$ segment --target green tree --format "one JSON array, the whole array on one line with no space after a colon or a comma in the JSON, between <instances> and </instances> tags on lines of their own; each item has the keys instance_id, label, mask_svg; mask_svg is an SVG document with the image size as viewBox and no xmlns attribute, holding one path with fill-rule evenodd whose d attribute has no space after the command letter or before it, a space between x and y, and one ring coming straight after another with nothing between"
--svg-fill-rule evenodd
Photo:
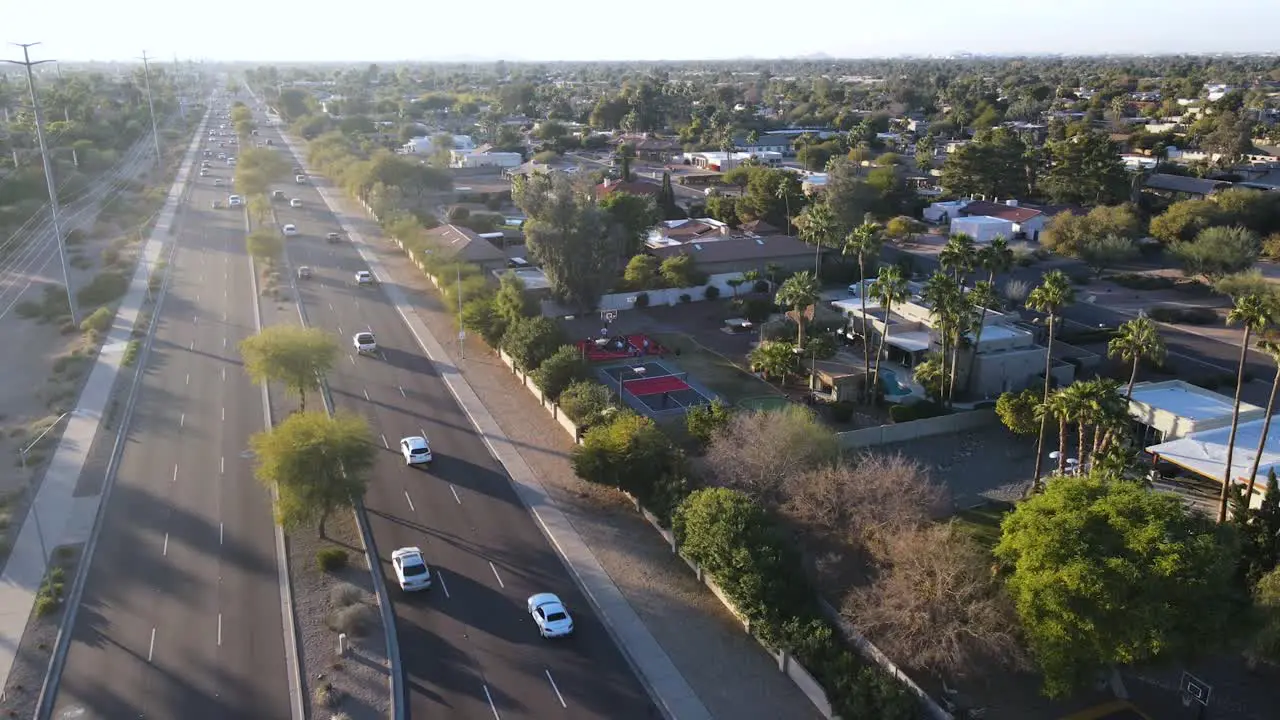
<instances>
[{"instance_id":1,"label":"green tree","mask_svg":"<svg viewBox=\"0 0 1280 720\"><path fill-rule=\"evenodd\" d=\"M1262 660L1274 663L1280 662L1280 568L1270 570L1260 578L1253 590L1254 612L1257 619L1255 625L1258 629L1250 645L1248 656L1255 660Z\"/></svg>"},{"instance_id":2,"label":"green tree","mask_svg":"<svg viewBox=\"0 0 1280 720\"><path fill-rule=\"evenodd\" d=\"M732 416L729 407L718 399L710 403L691 407L686 412L686 428L690 436L700 443L704 445L710 441L714 434L727 425Z\"/></svg>"},{"instance_id":3,"label":"green tree","mask_svg":"<svg viewBox=\"0 0 1280 720\"><path fill-rule=\"evenodd\" d=\"M1200 275L1212 281L1227 275L1244 271L1254 266L1260 254L1261 244L1256 234L1242 227L1212 227L1201 231L1193 241L1175 241L1170 247L1170 251L1183 266L1184 272L1189 275Z\"/></svg>"},{"instance_id":4,"label":"green tree","mask_svg":"<svg viewBox=\"0 0 1280 720\"><path fill-rule=\"evenodd\" d=\"M661 214L653 198L614 191L601 200L599 207L603 210L610 227L610 231L619 239L622 256L630 258L643 250L648 232L660 220Z\"/></svg>"},{"instance_id":5,"label":"green tree","mask_svg":"<svg viewBox=\"0 0 1280 720\"><path fill-rule=\"evenodd\" d=\"M1096 277L1100 277L1105 270L1114 269L1117 265L1135 258L1139 252L1137 247L1131 239L1114 235L1087 237L1081 244L1078 250L1078 256L1094 273Z\"/></svg>"},{"instance_id":6,"label":"green tree","mask_svg":"<svg viewBox=\"0 0 1280 720\"><path fill-rule=\"evenodd\" d=\"M996 413L1006 428L1017 435L1030 435L1037 432L1038 426L1037 411L1042 402L1040 394L1029 388L1019 392L1006 392L1000 395L996 404Z\"/></svg>"},{"instance_id":7,"label":"green tree","mask_svg":"<svg viewBox=\"0 0 1280 720\"><path fill-rule=\"evenodd\" d=\"M565 389L573 383L586 377L588 368L580 349L571 345L564 345L543 361L532 375L537 385L549 399L557 400Z\"/></svg>"},{"instance_id":8,"label":"green tree","mask_svg":"<svg viewBox=\"0 0 1280 720\"><path fill-rule=\"evenodd\" d=\"M1162 213L1151 220L1150 225L1151 235L1167 243L1192 240L1204 229L1220 223L1221 214L1216 203L1206 200L1187 200L1174 203Z\"/></svg>"},{"instance_id":9,"label":"green tree","mask_svg":"<svg viewBox=\"0 0 1280 720\"><path fill-rule=\"evenodd\" d=\"M574 448L570 459L575 473L586 481L620 489L644 503L653 496L656 482L661 478L682 474L682 457L665 433L651 419L628 412L621 412L607 422L593 426L585 433L582 443Z\"/></svg>"},{"instance_id":10,"label":"green tree","mask_svg":"<svg viewBox=\"0 0 1280 720\"><path fill-rule=\"evenodd\" d=\"M964 233L954 233L949 236L947 241L939 253L938 259L940 267L946 270L950 270L955 281L959 285L965 285L968 274L975 269L977 258L977 250L974 237Z\"/></svg>"},{"instance_id":11,"label":"green tree","mask_svg":"<svg viewBox=\"0 0 1280 720\"><path fill-rule=\"evenodd\" d=\"M918 364L913 369L913 378L916 383L923 387L933 401L939 403L945 402L946 373L944 356L936 353L930 353Z\"/></svg>"},{"instance_id":12,"label":"green tree","mask_svg":"<svg viewBox=\"0 0 1280 720\"><path fill-rule=\"evenodd\" d=\"M613 283L620 262L616 238L606 231L606 218L592 200L576 190L569 178L558 174L550 176L534 175L525 181L513 184L513 196L528 218L523 225L527 243L532 254L547 275L553 292L562 302L585 309L594 307L604 289Z\"/></svg>"},{"instance_id":13,"label":"green tree","mask_svg":"<svg viewBox=\"0 0 1280 720\"><path fill-rule=\"evenodd\" d=\"M275 513L277 522L289 531L311 522L317 522L319 537L325 537L325 523L331 513L342 508L349 508L363 495L375 458L373 439L365 421L359 416L341 413L332 417L322 412L299 412L291 415L275 427L250 436L250 447L254 454L255 475L260 481L276 490Z\"/></svg>"},{"instance_id":14,"label":"green tree","mask_svg":"<svg viewBox=\"0 0 1280 720\"><path fill-rule=\"evenodd\" d=\"M867 261L877 262L881 252L883 243L883 229L874 223L864 223L853 230L846 236L841 254L856 256L858 265L860 286L858 294L861 307L861 333L864 361L864 378L870 376L870 348L866 307L867 286Z\"/></svg>"},{"instance_id":15,"label":"green tree","mask_svg":"<svg viewBox=\"0 0 1280 720\"><path fill-rule=\"evenodd\" d=\"M906 276L901 266L897 265L881 266L878 275L869 289L870 294L884 307L883 328L875 355L876 362L873 369L872 384L873 392L877 392L880 387L880 366L890 329L889 318L894 304L904 302L910 297L910 293Z\"/></svg>"},{"instance_id":16,"label":"green tree","mask_svg":"<svg viewBox=\"0 0 1280 720\"><path fill-rule=\"evenodd\" d=\"M566 413L570 419L581 426L594 424L614 410L610 389L593 380L581 380L573 383L561 393L558 402L560 410Z\"/></svg>"},{"instance_id":17,"label":"green tree","mask_svg":"<svg viewBox=\"0 0 1280 720\"><path fill-rule=\"evenodd\" d=\"M821 249L836 247L840 229L835 213L825 203L817 203L807 207L795 221L800 230L800 238L815 247L815 272L820 272Z\"/></svg>"},{"instance_id":18,"label":"green tree","mask_svg":"<svg viewBox=\"0 0 1280 720\"><path fill-rule=\"evenodd\" d=\"M1125 395L1126 402L1131 401L1140 363L1144 359L1158 365L1162 363L1167 353L1165 344L1154 321L1143 314L1136 318L1123 323L1108 344L1108 357L1118 357L1123 361L1131 364L1131 371Z\"/></svg>"},{"instance_id":19,"label":"green tree","mask_svg":"<svg viewBox=\"0 0 1280 720\"><path fill-rule=\"evenodd\" d=\"M1056 203L1089 205L1104 205L1123 201L1129 195L1129 177L1121 160L1119 148L1105 133L1085 131L1048 145L1049 168L1041 183L1041 189Z\"/></svg>"},{"instance_id":20,"label":"green tree","mask_svg":"<svg viewBox=\"0 0 1280 720\"><path fill-rule=\"evenodd\" d=\"M531 373L539 369L542 363L556 353L563 343L563 335L558 325L549 318L540 316L529 318L522 318L509 326L503 338L503 349L511 358L518 369L527 373Z\"/></svg>"},{"instance_id":21,"label":"green tree","mask_svg":"<svg viewBox=\"0 0 1280 720\"><path fill-rule=\"evenodd\" d=\"M507 323L495 310L494 297L475 297L465 302L462 312L462 325L464 329L470 332L479 334L488 346L492 348L500 347L502 338L507 328Z\"/></svg>"},{"instance_id":22,"label":"green tree","mask_svg":"<svg viewBox=\"0 0 1280 720\"><path fill-rule=\"evenodd\" d=\"M260 227L248 235L246 239L246 249L250 256L264 260L276 259L281 255L284 245L282 237L276 230Z\"/></svg>"},{"instance_id":23,"label":"green tree","mask_svg":"<svg viewBox=\"0 0 1280 720\"><path fill-rule=\"evenodd\" d=\"M791 308L794 313L798 328L797 347L803 347L805 326L810 307L816 303L820 294L820 285L818 280L811 272L805 271L794 274L782 283L777 292L776 301L778 305Z\"/></svg>"},{"instance_id":24,"label":"green tree","mask_svg":"<svg viewBox=\"0 0 1280 720\"><path fill-rule=\"evenodd\" d=\"M1074 302L1074 291L1067 276L1061 270L1052 270L1045 274L1040 285L1033 289L1027 298L1026 305L1029 309L1046 314L1048 333L1042 402L1047 405L1052 387L1052 354L1055 337L1057 314L1064 308ZM1047 414L1042 413L1039 427L1033 482L1039 488L1043 457Z\"/></svg>"},{"instance_id":25,"label":"green tree","mask_svg":"<svg viewBox=\"0 0 1280 720\"><path fill-rule=\"evenodd\" d=\"M533 317L539 313L534 300L526 293L523 281L513 273L504 273L500 278L498 290L493 299L494 312L508 328L527 318Z\"/></svg>"},{"instance_id":26,"label":"green tree","mask_svg":"<svg viewBox=\"0 0 1280 720\"><path fill-rule=\"evenodd\" d=\"M975 256L976 269L981 269L988 273L987 282L994 286L997 275L1007 272L1012 268L1014 260L1014 253L1007 239L1002 235L997 235L988 243L977 249Z\"/></svg>"},{"instance_id":27,"label":"green tree","mask_svg":"<svg viewBox=\"0 0 1280 720\"><path fill-rule=\"evenodd\" d=\"M1032 652L1043 674L1046 694L1057 697L1093 681L1099 671L1114 665L1136 665L1162 658L1203 653L1219 646L1229 634L1233 613L1239 608L1232 577L1234 548L1221 540L1208 523L1188 512L1175 496L1150 492L1137 483L1107 481L1094 477L1056 479L1044 492L1023 502L1003 521L1001 539L994 552L1003 569Z\"/></svg>"},{"instance_id":28,"label":"green tree","mask_svg":"<svg viewBox=\"0 0 1280 720\"><path fill-rule=\"evenodd\" d=\"M634 290L647 290L657 288L659 275L659 262L656 257L646 254L637 254L630 259L624 271L623 280L628 288Z\"/></svg>"},{"instance_id":29,"label":"green tree","mask_svg":"<svg viewBox=\"0 0 1280 720\"><path fill-rule=\"evenodd\" d=\"M1247 490L1244 496L1245 508L1251 505L1261 459L1264 453L1278 391L1280 391L1280 344L1275 341L1265 339L1258 342L1258 349L1267 354L1276 366L1276 371L1273 377L1272 387L1264 416L1264 421L1260 436L1258 448L1255 452L1248 475L1248 481Z\"/></svg>"},{"instance_id":30,"label":"green tree","mask_svg":"<svg viewBox=\"0 0 1280 720\"><path fill-rule=\"evenodd\" d=\"M1263 333L1276 322L1277 308L1274 302L1268 298L1256 295L1246 295L1235 299L1234 306L1228 315L1226 321L1228 325L1240 325L1242 334L1237 372L1237 378L1222 489L1220 495L1217 519L1219 523L1226 521L1228 502L1234 481L1233 474L1233 461L1245 373L1245 365L1252 335Z\"/></svg>"},{"instance_id":31,"label":"green tree","mask_svg":"<svg viewBox=\"0 0 1280 720\"><path fill-rule=\"evenodd\" d=\"M985 320L989 310L994 310L1000 306L1000 297L993 282L989 280L982 280L975 283L973 289L966 295L971 308L977 311L971 330L973 337L971 354L976 354L981 346L981 341L986 325ZM966 392L971 391L977 363L970 357L967 367L967 372L964 385ZM954 381L952 390L954 393Z\"/></svg>"},{"instance_id":32,"label":"green tree","mask_svg":"<svg viewBox=\"0 0 1280 720\"><path fill-rule=\"evenodd\" d=\"M797 369L799 362L798 356L795 350L796 346L789 342L773 341L766 341L759 344L749 352L748 360L753 372L760 372L767 378L778 378L780 382L785 382L786 377Z\"/></svg>"},{"instance_id":33,"label":"green tree","mask_svg":"<svg viewBox=\"0 0 1280 720\"><path fill-rule=\"evenodd\" d=\"M979 132L973 141L948 154L943 166L941 181L947 193L954 196L1025 197L1030 193L1030 174L1026 146L1016 133L1002 129Z\"/></svg>"},{"instance_id":34,"label":"green tree","mask_svg":"<svg viewBox=\"0 0 1280 720\"><path fill-rule=\"evenodd\" d=\"M693 287L704 284L707 279L706 274L698 270L693 256L685 253L681 253L667 258L661 262L658 273L668 287L678 288Z\"/></svg>"},{"instance_id":35,"label":"green tree","mask_svg":"<svg viewBox=\"0 0 1280 720\"><path fill-rule=\"evenodd\" d=\"M338 346L333 337L320 330L289 325L273 325L241 341L239 347L245 371L256 382L278 382L299 397L301 411L306 411L306 391L319 387L320 379L333 368L338 352Z\"/></svg>"}]
</instances>

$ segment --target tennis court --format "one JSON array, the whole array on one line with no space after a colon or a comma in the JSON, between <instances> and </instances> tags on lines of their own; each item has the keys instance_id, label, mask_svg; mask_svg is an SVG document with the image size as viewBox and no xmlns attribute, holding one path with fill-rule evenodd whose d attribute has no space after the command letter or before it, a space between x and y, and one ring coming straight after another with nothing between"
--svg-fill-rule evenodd
<instances>
[{"instance_id":1,"label":"tennis court","mask_svg":"<svg viewBox=\"0 0 1280 720\"><path fill-rule=\"evenodd\" d=\"M683 412L687 407L709 404L713 395L689 384L687 373L675 370L662 363L650 361L631 365L619 365L599 368L600 372L608 378L608 383L627 404L650 415L672 412Z\"/></svg>"}]
</instances>

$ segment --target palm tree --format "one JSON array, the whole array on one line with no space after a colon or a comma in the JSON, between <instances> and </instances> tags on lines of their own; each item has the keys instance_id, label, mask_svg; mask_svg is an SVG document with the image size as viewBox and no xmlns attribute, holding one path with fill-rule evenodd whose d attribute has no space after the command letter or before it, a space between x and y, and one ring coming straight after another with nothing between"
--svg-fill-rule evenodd
<instances>
[{"instance_id":1,"label":"palm tree","mask_svg":"<svg viewBox=\"0 0 1280 720\"><path fill-rule=\"evenodd\" d=\"M1053 392L1042 405L1039 413L1042 426L1051 414L1058 421L1059 427L1057 470L1060 475L1065 473L1067 455L1066 448L1068 423L1074 419L1077 412L1077 398L1068 392L1071 386Z\"/></svg>"},{"instance_id":2,"label":"palm tree","mask_svg":"<svg viewBox=\"0 0 1280 720\"><path fill-rule=\"evenodd\" d=\"M952 354L947 399L949 406L954 400L954 395L956 386L959 355L961 348L968 344L968 338L970 334L980 332L980 317L970 293L963 292L963 288L959 288L959 292L953 297L948 310L950 317L950 326L953 337L951 350ZM976 352L976 338L973 346Z\"/></svg>"},{"instance_id":3,"label":"palm tree","mask_svg":"<svg viewBox=\"0 0 1280 720\"><path fill-rule=\"evenodd\" d=\"M873 223L865 223L849 233L844 242L842 255L856 255L859 269L859 295L861 307L861 332L864 360L864 377L870 376L870 348L868 340L868 321L866 315L867 276L866 269L866 260L878 258L883 244L882 227Z\"/></svg>"},{"instance_id":4,"label":"palm tree","mask_svg":"<svg viewBox=\"0 0 1280 720\"><path fill-rule=\"evenodd\" d=\"M921 298L929 306L931 318L935 321L934 328L939 338L941 346L940 359L943 379L941 397L945 401L947 395L946 378L950 375L947 364L952 357L950 351L953 338L954 308L957 296L961 294L960 288L953 277L943 272L935 272L925 283L921 292Z\"/></svg>"},{"instance_id":5,"label":"palm tree","mask_svg":"<svg viewBox=\"0 0 1280 720\"><path fill-rule=\"evenodd\" d=\"M804 347L804 330L806 309L815 304L818 300L820 287L816 277L808 271L803 271L795 274L782 283L776 295L776 301L778 305L792 308L795 312L795 317L798 328L798 335L796 347Z\"/></svg>"},{"instance_id":6,"label":"palm tree","mask_svg":"<svg viewBox=\"0 0 1280 720\"><path fill-rule=\"evenodd\" d=\"M1258 349L1268 354L1277 366L1264 417L1264 421L1258 447L1248 477L1248 487L1246 495L1246 508L1251 505L1256 480L1262 455L1265 450L1266 442L1270 428L1271 418L1280 385L1280 343L1270 340L1262 340L1257 345Z\"/></svg>"},{"instance_id":7,"label":"palm tree","mask_svg":"<svg viewBox=\"0 0 1280 720\"><path fill-rule=\"evenodd\" d=\"M889 334L889 317L894 303L903 302L910 297L906 275L898 264L880 267L876 280L871 285L869 292L880 302L884 309L884 327L877 350L872 383L873 392L879 388L879 376L881 360Z\"/></svg>"},{"instance_id":8,"label":"palm tree","mask_svg":"<svg viewBox=\"0 0 1280 720\"><path fill-rule=\"evenodd\" d=\"M1046 314L1048 331L1044 377L1043 402L1048 403L1052 382L1051 370L1053 345L1056 327L1056 313L1074 301L1074 291L1067 276L1060 270L1053 270L1045 274L1040 285L1031 291L1026 302L1028 308ZM1046 416L1042 415L1038 435L1033 484L1039 486L1043 459L1043 449L1046 426Z\"/></svg>"},{"instance_id":9,"label":"palm tree","mask_svg":"<svg viewBox=\"0 0 1280 720\"><path fill-rule=\"evenodd\" d=\"M1247 354L1252 333L1261 333L1271 324L1275 315L1275 308L1271 300L1256 294L1247 294L1235 299L1233 307L1227 317L1227 325L1240 325L1242 329L1242 340L1237 372L1237 379L1222 490L1220 495L1217 519L1219 523L1225 522L1232 481L1232 469L1235 439L1238 431L1239 415Z\"/></svg>"},{"instance_id":10,"label":"palm tree","mask_svg":"<svg viewBox=\"0 0 1280 720\"><path fill-rule=\"evenodd\" d=\"M736 299L739 287L743 285L746 281L744 275L740 275L726 280L726 284L730 286L733 294L733 298Z\"/></svg>"},{"instance_id":11,"label":"palm tree","mask_svg":"<svg viewBox=\"0 0 1280 720\"><path fill-rule=\"evenodd\" d=\"M974 335L973 344L973 356L979 352L981 340L985 326L987 310L999 304L999 297L994 284L989 280L977 281L974 287L968 294L968 298L973 306L980 310L973 330ZM965 386L967 392L971 392L976 365L975 358L971 358L967 370Z\"/></svg>"},{"instance_id":12,"label":"palm tree","mask_svg":"<svg viewBox=\"0 0 1280 720\"><path fill-rule=\"evenodd\" d=\"M939 262L942 267L951 271L957 282L963 286L966 275L973 270L976 258L976 248L974 238L964 233L951 234L939 254Z\"/></svg>"},{"instance_id":13,"label":"palm tree","mask_svg":"<svg viewBox=\"0 0 1280 720\"><path fill-rule=\"evenodd\" d=\"M1146 359L1158 364L1162 362L1167 353L1167 349L1156 325L1148 316L1142 315L1122 324L1108 346L1108 357L1120 357L1123 361L1131 363L1131 372L1125 396L1126 401L1131 401L1138 370L1141 360Z\"/></svg>"},{"instance_id":14,"label":"palm tree","mask_svg":"<svg viewBox=\"0 0 1280 720\"><path fill-rule=\"evenodd\" d=\"M1008 271L1012 267L1014 259L1014 252L1009 246L1008 240L1002 235L998 235L989 243L976 251L976 266L988 272L988 281L994 286L996 276Z\"/></svg>"},{"instance_id":15,"label":"palm tree","mask_svg":"<svg viewBox=\"0 0 1280 720\"><path fill-rule=\"evenodd\" d=\"M800 237L803 241L813 244L815 248L815 275L820 273L821 248L833 246L838 230L838 221L834 213L826 203L817 203L807 207L802 213L797 223L800 227Z\"/></svg>"},{"instance_id":16,"label":"palm tree","mask_svg":"<svg viewBox=\"0 0 1280 720\"><path fill-rule=\"evenodd\" d=\"M790 181L790 176L785 176L778 185L775 191L775 196L780 199L784 199L786 216L786 226L783 232L789 234L791 231L791 218L790 199L793 193L793 188Z\"/></svg>"},{"instance_id":17,"label":"palm tree","mask_svg":"<svg viewBox=\"0 0 1280 720\"><path fill-rule=\"evenodd\" d=\"M782 265L776 262L770 262L765 264L765 276L772 286L776 287L778 284L778 275L782 272L783 268Z\"/></svg>"}]
</instances>

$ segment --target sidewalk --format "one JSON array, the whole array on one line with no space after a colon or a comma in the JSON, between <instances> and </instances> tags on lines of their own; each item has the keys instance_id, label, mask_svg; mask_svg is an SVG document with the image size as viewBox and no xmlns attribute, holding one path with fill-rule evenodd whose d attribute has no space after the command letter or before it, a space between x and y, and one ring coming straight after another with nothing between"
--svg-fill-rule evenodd
<instances>
[{"instance_id":1,"label":"sidewalk","mask_svg":"<svg viewBox=\"0 0 1280 720\"><path fill-rule=\"evenodd\" d=\"M61 544L85 541L84 518L95 517L102 496L72 497L110 398L132 333L146 299L149 276L170 240L170 232L208 117L196 131L155 225L142 251L127 293L123 299L75 407L67 419L63 435L45 471L44 479L23 523L0 578L0 688L9 677L52 551ZM91 558L82 559L81 568L86 568Z\"/></svg>"},{"instance_id":2,"label":"sidewalk","mask_svg":"<svg viewBox=\"0 0 1280 720\"><path fill-rule=\"evenodd\" d=\"M797 720L819 717L815 708L778 669L776 664L697 580L650 526L618 494L583 483L574 476L567 458L574 444L494 355L476 341L469 341L465 360L454 361L457 345L452 319L424 278L350 199L317 178L317 187L425 349L497 457L507 469L520 496L565 559L651 694L676 718L743 717L785 717Z\"/></svg>"}]
</instances>

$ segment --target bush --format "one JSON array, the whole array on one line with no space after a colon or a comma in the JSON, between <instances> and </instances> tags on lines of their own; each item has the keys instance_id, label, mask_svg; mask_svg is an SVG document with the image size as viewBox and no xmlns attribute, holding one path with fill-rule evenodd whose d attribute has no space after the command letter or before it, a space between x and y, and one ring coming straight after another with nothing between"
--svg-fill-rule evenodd
<instances>
[{"instance_id":1,"label":"bush","mask_svg":"<svg viewBox=\"0 0 1280 720\"><path fill-rule=\"evenodd\" d=\"M639 308L645 308L649 306L650 302L650 295L646 292L641 292L635 297L634 307Z\"/></svg>"},{"instance_id":2,"label":"bush","mask_svg":"<svg viewBox=\"0 0 1280 720\"><path fill-rule=\"evenodd\" d=\"M342 632L354 637L363 636L373 624L375 616L373 608L366 604L361 603L337 609L332 612L330 618L330 628L336 632Z\"/></svg>"},{"instance_id":3,"label":"bush","mask_svg":"<svg viewBox=\"0 0 1280 720\"><path fill-rule=\"evenodd\" d=\"M691 437L704 445L710 441L714 433L726 426L731 416L729 408L718 399L709 404L690 407L686 413L686 428Z\"/></svg>"},{"instance_id":4,"label":"bush","mask_svg":"<svg viewBox=\"0 0 1280 720\"><path fill-rule=\"evenodd\" d=\"M647 507L665 512L671 508L655 508L655 490L660 480L675 478L677 486L683 483L684 467L683 456L666 435L651 419L628 412L616 414L609 422L595 425L586 432L581 443L573 449L571 461L575 474L586 481L619 489L630 494Z\"/></svg>"},{"instance_id":5,"label":"bush","mask_svg":"<svg viewBox=\"0 0 1280 720\"><path fill-rule=\"evenodd\" d=\"M114 313L106 307L100 307L88 316L81 322L80 329L85 332L95 332L99 333L104 332L109 328L114 317Z\"/></svg>"},{"instance_id":6,"label":"bush","mask_svg":"<svg viewBox=\"0 0 1280 720\"><path fill-rule=\"evenodd\" d=\"M895 423L909 422L915 420L930 418L948 414L948 410L933 402L921 402L908 405L894 405L890 407L890 418Z\"/></svg>"},{"instance_id":7,"label":"bush","mask_svg":"<svg viewBox=\"0 0 1280 720\"><path fill-rule=\"evenodd\" d=\"M60 603L57 599L45 593L38 594L34 606L34 611L37 617L44 617L54 612L58 609Z\"/></svg>"},{"instance_id":8,"label":"bush","mask_svg":"<svg viewBox=\"0 0 1280 720\"><path fill-rule=\"evenodd\" d=\"M325 548L316 553L317 564L322 571L329 572L336 572L346 567L348 562L348 553L344 550L337 548Z\"/></svg>"},{"instance_id":9,"label":"bush","mask_svg":"<svg viewBox=\"0 0 1280 720\"><path fill-rule=\"evenodd\" d=\"M552 356L563 344L562 333L554 321L545 317L523 318L507 329L502 341L502 349L510 355L517 368L525 372L533 372L548 358Z\"/></svg>"},{"instance_id":10,"label":"bush","mask_svg":"<svg viewBox=\"0 0 1280 720\"><path fill-rule=\"evenodd\" d=\"M331 607L336 608L340 608L359 604L364 601L364 591L358 587L349 583L341 583L330 589L329 598Z\"/></svg>"},{"instance_id":11,"label":"bush","mask_svg":"<svg viewBox=\"0 0 1280 720\"><path fill-rule=\"evenodd\" d=\"M712 285L708 285L704 291L704 298L707 300L715 300L719 298L721 293L719 287Z\"/></svg>"},{"instance_id":12,"label":"bush","mask_svg":"<svg viewBox=\"0 0 1280 720\"><path fill-rule=\"evenodd\" d=\"M1219 323L1219 318L1216 312L1210 308L1196 307L1189 308L1167 307L1156 307L1148 310L1147 315L1157 322L1189 324L1194 325L1207 325Z\"/></svg>"},{"instance_id":13,"label":"bush","mask_svg":"<svg viewBox=\"0 0 1280 720\"><path fill-rule=\"evenodd\" d=\"M684 293L679 296L679 301L682 303L689 303L692 301L692 297L689 293Z\"/></svg>"},{"instance_id":14,"label":"bush","mask_svg":"<svg viewBox=\"0 0 1280 720\"><path fill-rule=\"evenodd\" d=\"M80 306L100 306L109 304L117 300L124 295L128 286L128 280L122 273L112 270L108 270L100 273L93 278L90 283L80 290L77 294L77 300Z\"/></svg>"},{"instance_id":15,"label":"bush","mask_svg":"<svg viewBox=\"0 0 1280 720\"><path fill-rule=\"evenodd\" d=\"M1174 279L1163 276L1156 276L1128 273L1109 276L1107 279L1116 284L1129 289L1151 291L1173 289L1177 283Z\"/></svg>"},{"instance_id":16,"label":"bush","mask_svg":"<svg viewBox=\"0 0 1280 720\"><path fill-rule=\"evenodd\" d=\"M580 426L588 426L597 422L612 407L611 390L598 382L591 380L580 380L569 385L561 394L558 401L559 407L572 421Z\"/></svg>"},{"instance_id":17,"label":"bush","mask_svg":"<svg viewBox=\"0 0 1280 720\"><path fill-rule=\"evenodd\" d=\"M851 421L853 416L855 407L853 403L849 401L838 401L830 405L831 416L833 421L839 423L847 423ZM895 405L891 407L891 416L893 408L900 407Z\"/></svg>"},{"instance_id":18,"label":"bush","mask_svg":"<svg viewBox=\"0 0 1280 720\"><path fill-rule=\"evenodd\" d=\"M122 357L122 364L125 366L132 366L137 360L140 350L140 343L137 339L129 341Z\"/></svg>"},{"instance_id":19,"label":"bush","mask_svg":"<svg viewBox=\"0 0 1280 720\"><path fill-rule=\"evenodd\" d=\"M762 279L754 281L752 288L755 293L768 293L770 289L769 281Z\"/></svg>"},{"instance_id":20,"label":"bush","mask_svg":"<svg viewBox=\"0 0 1280 720\"><path fill-rule=\"evenodd\" d=\"M326 681L316 687L313 693L313 701L318 707L331 708L337 706L341 698L341 691L334 687L331 683Z\"/></svg>"},{"instance_id":21,"label":"bush","mask_svg":"<svg viewBox=\"0 0 1280 720\"><path fill-rule=\"evenodd\" d=\"M502 339L507 327L506 321L497 312L492 298L473 298L465 303L462 312L462 325L465 330L479 334L486 344L493 348L500 347Z\"/></svg>"},{"instance_id":22,"label":"bush","mask_svg":"<svg viewBox=\"0 0 1280 720\"><path fill-rule=\"evenodd\" d=\"M765 322L769 318L773 311L773 303L769 298L763 297L753 297L745 299L743 306L743 315L746 320L754 324L759 324Z\"/></svg>"},{"instance_id":23,"label":"bush","mask_svg":"<svg viewBox=\"0 0 1280 720\"><path fill-rule=\"evenodd\" d=\"M587 365L579 348L569 345L564 345L544 361L533 374L535 383L545 395L553 400L558 399L566 388L574 382L585 378L587 371Z\"/></svg>"}]
</instances>

